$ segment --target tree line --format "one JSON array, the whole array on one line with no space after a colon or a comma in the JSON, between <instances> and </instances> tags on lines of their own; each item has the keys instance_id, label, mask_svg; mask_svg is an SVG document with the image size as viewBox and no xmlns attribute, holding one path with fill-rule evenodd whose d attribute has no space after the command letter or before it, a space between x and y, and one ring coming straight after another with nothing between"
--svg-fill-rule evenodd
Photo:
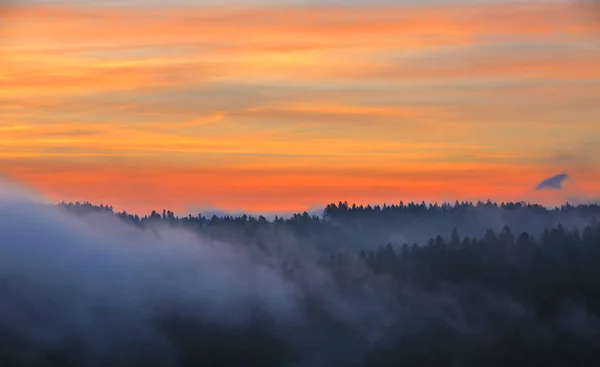
<instances>
[{"instance_id":1,"label":"tree line","mask_svg":"<svg viewBox=\"0 0 600 367\"><path fill-rule=\"evenodd\" d=\"M315 358L315 365L350 366L474 366L478 365L589 366L600 362L600 229L598 205L566 205L550 209L537 205L518 203L488 203L414 204L359 206L343 203L327 205L321 217L305 213L269 220L262 216L178 216L166 210L139 217L102 205L60 203L61 207L80 215L95 212L110 213L139 228L164 225L188 229L207 237L248 246L256 245L274 260L273 269L304 292L299 304L304 315L301 325L281 331L267 314L238 330L225 330L217 325L181 320L179 315L162 319L160 324L178 348L180 365L212 364L277 366ZM325 295L315 292L310 280L316 269L323 272L335 283L326 289L345 305L330 309ZM295 246L313 246L319 250L317 257L279 257L276 244L290 240L290 233ZM384 241L390 233L402 232L416 226L425 232L426 240L409 242L406 237L395 237L396 241ZM344 306L353 316L348 319L340 318ZM197 340L206 345L198 350Z\"/></svg>"}]
</instances>

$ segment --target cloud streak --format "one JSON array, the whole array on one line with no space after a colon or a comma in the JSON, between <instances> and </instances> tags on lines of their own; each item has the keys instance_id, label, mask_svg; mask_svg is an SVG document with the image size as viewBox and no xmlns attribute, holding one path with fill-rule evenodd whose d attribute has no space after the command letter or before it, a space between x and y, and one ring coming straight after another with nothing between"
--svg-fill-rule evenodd
<instances>
[{"instance_id":1,"label":"cloud streak","mask_svg":"<svg viewBox=\"0 0 600 367\"><path fill-rule=\"evenodd\" d=\"M491 165L530 165L556 153L547 149L561 145L580 155L593 156L593 147L583 144L594 133L598 114L600 56L594 22L581 21L576 5L563 3L498 3L376 4L330 5L230 6L72 6L50 3L25 3L3 22L3 44L0 53L0 170L10 173L26 162L60 166L87 164L86 174L70 183L107 181L92 174L112 176L110 191L125 195L130 174L124 168L116 177L109 166L120 160L146 167L157 161L155 171L182 181L175 167L212 172L216 161L226 165L230 176L217 175L228 186L238 172L295 168L294 180L281 173L273 186L292 185L294 190L307 183L315 194L298 195L297 210L323 200L335 184L348 199L368 199L341 171L387 170L390 177L401 181L394 188L432 187L433 181L405 182L395 171L412 172L417 161L431 178L442 163L458 173L468 164L486 173L468 185L481 195L489 188ZM444 190L435 189L438 201L451 194L464 194L461 177L444 173L443 177L453 183ZM53 195L60 180L55 175L34 177L40 188ZM245 197L236 185L234 194L239 205L251 210L278 208L257 208L253 197ZM164 183L187 193L200 191L196 180ZM329 169L334 177L322 176L320 186L308 168ZM127 197L111 197L113 204L130 207ZM534 169L535 174L557 169L549 163ZM232 209L232 203L205 198L217 206ZM156 205L182 206L178 203L157 201ZM530 190L536 181L528 181L524 190ZM503 192L499 184L492 192ZM251 187L254 196L259 188Z\"/></svg>"}]
</instances>

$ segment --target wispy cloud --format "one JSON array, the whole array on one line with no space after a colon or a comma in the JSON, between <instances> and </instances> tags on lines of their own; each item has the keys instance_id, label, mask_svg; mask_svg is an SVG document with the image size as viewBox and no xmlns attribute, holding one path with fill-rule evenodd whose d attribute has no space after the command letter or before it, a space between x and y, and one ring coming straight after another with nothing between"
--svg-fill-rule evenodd
<instances>
[{"instance_id":1,"label":"wispy cloud","mask_svg":"<svg viewBox=\"0 0 600 367\"><path fill-rule=\"evenodd\" d=\"M596 22L584 20L577 7L563 2L517 3L470 2L459 6L453 2L430 2L425 6L406 1L368 6L358 1L303 5L255 6L197 6L200 2L174 3L165 8L134 2L99 6L30 2L16 8L3 22L0 55L0 168L63 196L84 180L91 196L111 195L113 204L125 203L136 190L125 183L132 178L130 166L145 167L141 175L182 195L160 197L182 207L185 194L221 207L278 210L264 205L267 192L280 197L285 210L330 200L332 196L380 201L403 192L418 199L426 189L436 199L511 192L513 199L535 186L537 176L557 167L546 159L542 168L534 166L550 153L547 147L574 147L572 153L592 156L596 148L583 144L596 132L600 94L600 49ZM522 188L504 186L493 179L500 164L502 173L529 171ZM174 166L205 174L181 175ZM61 167L63 177L41 166ZM38 167L32 171L19 169L26 162ZM583 185L597 176L595 172L581 179ZM142 207L140 195L130 205ZM74 166L85 172L78 178ZM238 183L240 174L250 181ZM349 179L346 172L353 172L357 178Z\"/></svg>"}]
</instances>

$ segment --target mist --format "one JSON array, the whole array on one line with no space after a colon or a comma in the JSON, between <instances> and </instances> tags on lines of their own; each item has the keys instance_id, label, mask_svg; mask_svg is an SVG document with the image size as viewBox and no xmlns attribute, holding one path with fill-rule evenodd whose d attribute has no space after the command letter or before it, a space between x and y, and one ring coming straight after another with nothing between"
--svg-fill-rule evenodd
<instances>
[{"instance_id":1,"label":"mist","mask_svg":"<svg viewBox=\"0 0 600 367\"><path fill-rule=\"evenodd\" d=\"M173 362L173 349L152 323L164 315L200 316L204 320L234 327L248 321L250 314L264 312L283 322L294 316L293 289L269 269L224 246L215 246L186 232L157 228L160 239L151 232L138 230L106 215L98 215L93 218L94 225L77 219L56 207L44 206L21 198L20 202L2 202L0 212L0 275L4 296L0 303L2 311L1 325L4 335L10 335L10 339L27 350L22 363L38 363L43 354L61 352L63 348L75 348L84 361L110 362L105 359L145 345L142 358L166 364Z\"/></svg>"},{"instance_id":2,"label":"mist","mask_svg":"<svg viewBox=\"0 0 600 367\"><path fill-rule=\"evenodd\" d=\"M530 206L484 204L470 208L478 214L472 217L457 207L396 206L380 209L328 205L322 218L303 214L273 221L248 217L174 217L170 211L141 218L88 204L52 204L15 184L3 184L0 196L0 359L2 366L59 365L95 366L100 365L128 366L177 365L345 366L434 365L450 366L523 364L529 361L559 361L556 365L571 365L598 358L600 304L596 296L600 278L595 261L600 258L600 228L593 218L600 213L596 206L566 207L556 211ZM450 237L440 231L443 226L467 223L477 217L479 222L471 224L473 232L488 226L481 239L462 237L455 225ZM547 227L540 233L513 233L504 222L506 218L528 227ZM566 229L559 220L582 224L583 231ZM409 246L404 240L428 235L430 239ZM394 233L398 243L382 241Z\"/></svg>"},{"instance_id":3,"label":"mist","mask_svg":"<svg viewBox=\"0 0 600 367\"><path fill-rule=\"evenodd\" d=\"M377 303L342 300L330 276L315 267L306 270L300 279L285 278L279 259L267 258L262 252L198 236L190 231L174 228L160 223L144 229L137 228L108 213L94 213L84 216L77 216L58 206L43 203L17 186L4 184L0 201L0 274L2 298L0 304L0 336L3 347L0 356L3 365L186 365L190 363L222 363L238 365L249 358L264 365L328 365L332 358L346 358L351 355L321 351L319 346L302 346L320 325L310 325L307 312L325 313L330 322L363 329L365 337L377 333L377 319L387 317ZM306 301L310 298L319 299L319 311L307 309ZM369 315L374 323L362 326L360 319ZM201 350L188 350L188 343ZM310 260L304 251L302 261Z\"/></svg>"}]
</instances>

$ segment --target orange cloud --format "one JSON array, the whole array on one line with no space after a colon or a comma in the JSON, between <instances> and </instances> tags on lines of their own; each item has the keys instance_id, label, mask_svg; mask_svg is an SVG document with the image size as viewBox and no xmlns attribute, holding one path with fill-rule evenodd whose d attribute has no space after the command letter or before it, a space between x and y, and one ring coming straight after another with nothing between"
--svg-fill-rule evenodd
<instances>
[{"instance_id":1,"label":"orange cloud","mask_svg":"<svg viewBox=\"0 0 600 367\"><path fill-rule=\"evenodd\" d=\"M528 197L533 184L559 167L546 158L565 150L590 158L596 151L597 134L600 53L597 23L583 18L576 7L565 3L470 5L337 7L333 6L231 7L182 8L25 6L12 10L1 29L4 42L0 54L0 170L32 184L55 199L104 201L131 210L153 210L158 203L181 210L198 201L230 209L299 210L313 204L345 199L364 202L469 198L519 199ZM599 175L593 171L578 178L589 193ZM572 159L569 164L584 166Z\"/></svg>"},{"instance_id":2,"label":"orange cloud","mask_svg":"<svg viewBox=\"0 0 600 367\"><path fill-rule=\"evenodd\" d=\"M261 36L265 39L286 39L290 32L311 35L327 41L327 36L381 33L424 34L441 36L448 35L509 34L515 35L530 34L577 34L596 29L594 22L588 22L576 12L574 5L563 3L521 4L502 4L415 6L372 6L366 7L304 6L256 7L245 8L227 7L177 7L165 8L133 7L24 7L13 20L9 19L9 34L13 32L28 37L42 39L52 39L56 36L62 36L67 41L88 41L83 44L92 45L98 42L123 44L129 42L140 42L156 44L175 39L196 43L230 37L239 42L240 30L250 31L245 36ZM207 34L205 30L213 30L219 33ZM99 27L108 23L112 27ZM150 42L151 34L157 35ZM84 29L85 33L73 32Z\"/></svg>"}]
</instances>

